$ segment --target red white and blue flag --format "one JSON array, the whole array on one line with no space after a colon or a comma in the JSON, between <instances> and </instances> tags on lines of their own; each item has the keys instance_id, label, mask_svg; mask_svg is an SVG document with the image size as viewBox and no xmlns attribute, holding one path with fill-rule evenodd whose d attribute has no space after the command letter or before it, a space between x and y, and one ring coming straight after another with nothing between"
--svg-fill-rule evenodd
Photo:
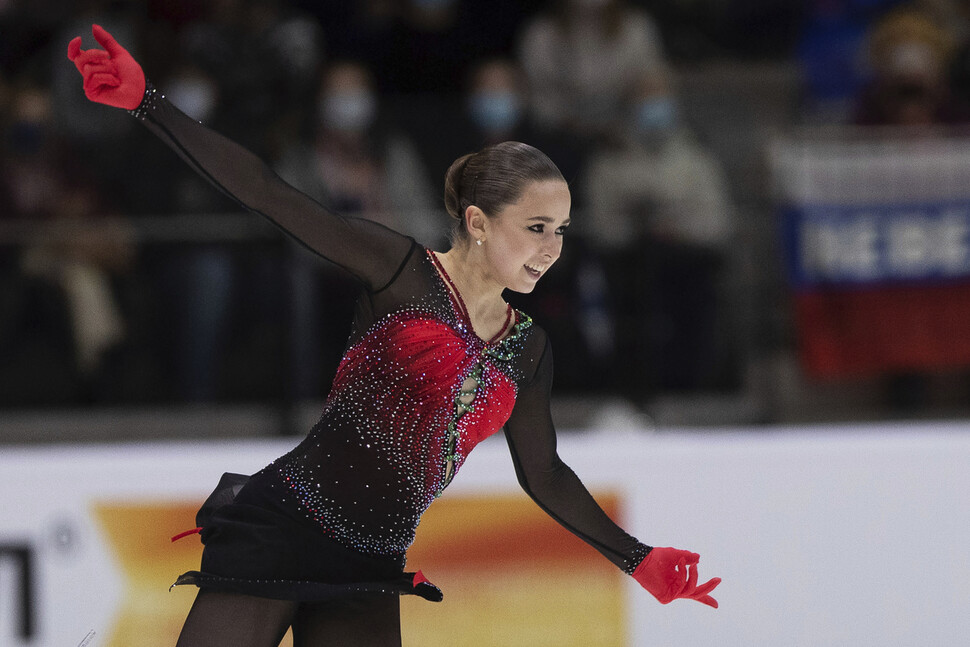
<instances>
[{"instance_id":1,"label":"red white and blue flag","mask_svg":"<svg viewBox=\"0 0 970 647\"><path fill-rule=\"evenodd\" d=\"M803 366L814 377L834 377L965 366L970 366L970 140L950 137L926 139L880 139L775 143L775 168L782 205L781 230L786 269L794 298L794 311Z\"/></svg>"}]
</instances>

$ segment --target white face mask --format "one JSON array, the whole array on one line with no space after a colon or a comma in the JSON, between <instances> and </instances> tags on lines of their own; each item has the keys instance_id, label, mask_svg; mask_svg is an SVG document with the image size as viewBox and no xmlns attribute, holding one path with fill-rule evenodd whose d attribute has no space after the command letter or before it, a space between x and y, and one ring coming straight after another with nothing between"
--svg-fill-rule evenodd
<instances>
[{"instance_id":1,"label":"white face mask","mask_svg":"<svg viewBox=\"0 0 970 647\"><path fill-rule=\"evenodd\" d=\"M370 127L374 120L377 109L376 100L373 94L367 91L342 91L331 94L324 98L319 107L319 118L325 126L332 129L345 132L361 132Z\"/></svg>"},{"instance_id":2,"label":"white face mask","mask_svg":"<svg viewBox=\"0 0 970 647\"><path fill-rule=\"evenodd\" d=\"M203 79L195 77L174 78L168 82L165 93L170 101L195 120L204 121L210 117L216 105L216 93L212 84Z\"/></svg>"}]
</instances>

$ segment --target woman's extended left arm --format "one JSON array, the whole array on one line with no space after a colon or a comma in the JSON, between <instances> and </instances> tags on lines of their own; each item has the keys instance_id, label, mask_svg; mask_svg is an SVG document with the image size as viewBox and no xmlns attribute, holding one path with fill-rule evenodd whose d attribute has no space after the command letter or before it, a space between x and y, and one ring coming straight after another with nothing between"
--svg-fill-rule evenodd
<instances>
[{"instance_id":1,"label":"woman's extended left arm","mask_svg":"<svg viewBox=\"0 0 970 647\"><path fill-rule=\"evenodd\" d=\"M634 578L663 604L678 598L694 599L716 608L718 603L708 594L720 583L720 578L714 578L703 585L697 585L699 554L672 548L647 546L621 529L599 506L577 476L559 457L556 447L556 436L549 409L549 395L552 378L552 348L547 342L535 376L517 395L515 408L505 427L507 439L518 479L525 492L555 520L596 549L608 559Z\"/></svg>"},{"instance_id":2,"label":"woman's extended left arm","mask_svg":"<svg viewBox=\"0 0 970 647\"><path fill-rule=\"evenodd\" d=\"M96 39L104 49L81 50L81 38L74 38L68 46L68 57L82 74L85 94L92 101L128 110L203 177L242 206L269 219L310 249L344 268L375 291L384 286L396 275L413 246L412 240L376 223L361 219L344 217L324 207L279 178L268 165L248 150L187 116L169 102L147 82L143 70L133 57L100 26L94 25L92 29Z\"/></svg>"}]
</instances>

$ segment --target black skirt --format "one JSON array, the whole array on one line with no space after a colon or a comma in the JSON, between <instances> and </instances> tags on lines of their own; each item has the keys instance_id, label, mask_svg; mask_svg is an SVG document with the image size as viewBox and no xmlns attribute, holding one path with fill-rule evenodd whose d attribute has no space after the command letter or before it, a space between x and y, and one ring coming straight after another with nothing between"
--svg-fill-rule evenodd
<instances>
[{"instance_id":1,"label":"black skirt","mask_svg":"<svg viewBox=\"0 0 970 647\"><path fill-rule=\"evenodd\" d=\"M306 521L296 518L283 509L263 473L251 479L243 475L224 474L219 484L200 509L196 520L204 546L200 569L182 574L173 585L193 585L203 588L282 600L305 601L322 601L339 597L378 594L413 594L435 602L442 599L442 592L418 573L404 572L405 556L365 554L342 546Z\"/></svg>"}]
</instances>

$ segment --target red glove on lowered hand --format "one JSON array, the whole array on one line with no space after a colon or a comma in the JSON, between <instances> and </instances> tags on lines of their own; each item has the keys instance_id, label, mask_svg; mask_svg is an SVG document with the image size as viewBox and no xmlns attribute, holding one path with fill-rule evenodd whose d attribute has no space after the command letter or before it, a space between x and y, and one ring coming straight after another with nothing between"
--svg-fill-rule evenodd
<instances>
[{"instance_id":1,"label":"red glove on lowered hand","mask_svg":"<svg viewBox=\"0 0 970 647\"><path fill-rule=\"evenodd\" d=\"M76 37L70 42L68 48L68 57L82 74L85 93L89 100L115 107L133 110L141 104L146 88L145 76L141 67L127 51L117 43L113 37L99 25L93 25L92 30L94 37L104 49L81 50L81 37Z\"/></svg>"},{"instance_id":2,"label":"red glove on lowered hand","mask_svg":"<svg viewBox=\"0 0 970 647\"><path fill-rule=\"evenodd\" d=\"M664 605L676 599L681 598L693 599L713 607L718 608L718 602L708 594L721 582L721 578L714 578L697 587L699 555L688 551L665 547L654 547L632 573L632 577Z\"/></svg>"}]
</instances>

